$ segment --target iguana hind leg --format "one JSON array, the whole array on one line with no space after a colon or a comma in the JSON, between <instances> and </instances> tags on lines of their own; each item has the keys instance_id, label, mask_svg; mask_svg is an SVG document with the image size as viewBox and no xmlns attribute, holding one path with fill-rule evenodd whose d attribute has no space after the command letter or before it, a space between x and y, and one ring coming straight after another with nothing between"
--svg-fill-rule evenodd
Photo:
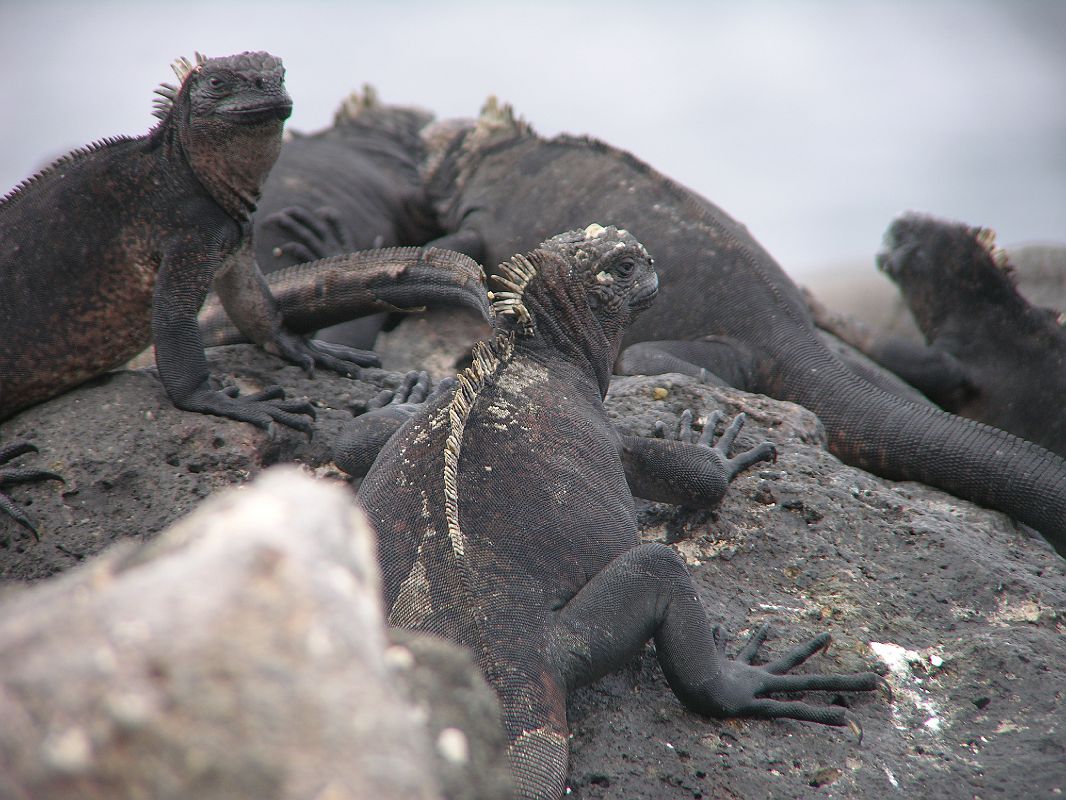
<instances>
[{"instance_id":1,"label":"iguana hind leg","mask_svg":"<svg viewBox=\"0 0 1066 800\"><path fill-rule=\"evenodd\" d=\"M61 476L53 472L34 468L18 467L14 468L0 469L0 486L42 480L64 480ZM0 513L7 514L37 537L37 529L28 517L8 495L0 491ZM6 464L18 456L31 452L37 452L37 447L27 442L17 441L0 447L0 465Z\"/></svg>"},{"instance_id":2,"label":"iguana hind leg","mask_svg":"<svg viewBox=\"0 0 1066 800\"><path fill-rule=\"evenodd\" d=\"M616 668L637 652L650 637L655 639L658 658L673 691L686 707L700 714L715 717L790 718L838 726L849 724L844 708L768 698L769 693L817 690L832 691L869 691L878 687L878 676L873 673L784 675L829 643L828 634L822 634L767 665L756 666L751 663L766 632L760 630L734 660L725 656L723 631L710 625L695 587L680 557L668 546L653 543L639 546L618 557L590 582L559 612L551 642L560 673L570 689L589 682Z\"/></svg>"}]
</instances>

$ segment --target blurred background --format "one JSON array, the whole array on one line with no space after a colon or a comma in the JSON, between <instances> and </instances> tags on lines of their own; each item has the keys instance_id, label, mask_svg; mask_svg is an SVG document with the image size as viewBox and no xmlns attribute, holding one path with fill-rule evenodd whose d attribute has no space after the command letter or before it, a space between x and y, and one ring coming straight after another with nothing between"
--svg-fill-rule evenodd
<instances>
[{"instance_id":1,"label":"blurred background","mask_svg":"<svg viewBox=\"0 0 1066 800\"><path fill-rule=\"evenodd\" d=\"M995 228L1002 244L1066 240L1066 1L986 0L911 2L812 0L630 3L334 2L184 2L157 4L101 0L94 2L0 2L0 196L62 152L108 135L144 133L151 125L152 89L173 78L168 64L179 55L220 55L260 48L283 57L295 108L289 127L308 132L329 124L333 110L348 91L370 81L386 102L421 105L441 117L474 115L490 92L508 101L543 134L589 133L625 148L711 199L745 224L796 280L815 287L874 275L873 256L893 215L911 208Z\"/></svg>"}]
</instances>

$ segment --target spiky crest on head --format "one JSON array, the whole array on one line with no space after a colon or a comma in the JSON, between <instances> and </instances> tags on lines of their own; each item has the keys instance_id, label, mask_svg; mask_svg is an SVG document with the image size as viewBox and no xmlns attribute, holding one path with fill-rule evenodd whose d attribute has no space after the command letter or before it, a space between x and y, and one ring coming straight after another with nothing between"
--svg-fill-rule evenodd
<instances>
[{"instance_id":1,"label":"spiky crest on head","mask_svg":"<svg viewBox=\"0 0 1066 800\"><path fill-rule=\"evenodd\" d=\"M472 152L496 142L517 138L532 134L533 130L529 123L515 114L513 107L510 103L501 103L495 95L489 95L482 107L478 117L464 144L465 151Z\"/></svg>"},{"instance_id":2,"label":"spiky crest on head","mask_svg":"<svg viewBox=\"0 0 1066 800\"><path fill-rule=\"evenodd\" d=\"M490 275L488 279L502 288L498 291L489 291L488 295L493 316L496 320L507 320L514 324L521 335L532 336L535 332L533 320L523 300L526 289L537 274L537 270L527 257L521 254L516 254L509 260L500 264L497 269L499 273Z\"/></svg>"},{"instance_id":3,"label":"spiky crest on head","mask_svg":"<svg viewBox=\"0 0 1066 800\"><path fill-rule=\"evenodd\" d=\"M185 57L178 58L170 65L179 82L177 86L164 82L154 91L158 96L153 102L153 115L162 120L166 120L178 96L184 89L190 77L199 72L210 63L233 70L238 73L256 73L283 72L282 61L266 52L247 51L234 55L215 58L209 58L196 51L193 61Z\"/></svg>"},{"instance_id":4,"label":"spiky crest on head","mask_svg":"<svg viewBox=\"0 0 1066 800\"><path fill-rule=\"evenodd\" d=\"M167 117L179 92L190 75L199 70L207 62L207 58L197 51L194 55L194 63L184 56L177 59L171 64L172 69L178 80L178 86L167 83L162 83L153 91L158 97L153 102L153 115L162 120Z\"/></svg>"},{"instance_id":5,"label":"spiky crest on head","mask_svg":"<svg viewBox=\"0 0 1066 800\"><path fill-rule=\"evenodd\" d=\"M433 122L434 116L430 111L414 106L403 106L386 104L381 101L376 89L368 83L359 90L352 91L339 105L333 116L333 126L338 129L353 128L362 132L371 131L394 140L398 148L420 163L425 149L424 141L422 137L423 130Z\"/></svg>"},{"instance_id":6,"label":"spiky crest on head","mask_svg":"<svg viewBox=\"0 0 1066 800\"><path fill-rule=\"evenodd\" d=\"M424 178L432 193L443 195L457 195L479 161L481 152L491 146L535 135L532 125L516 115L511 104L501 104L495 96L488 96L477 119L445 120L426 127L422 132L427 154L422 170Z\"/></svg>"},{"instance_id":7,"label":"spiky crest on head","mask_svg":"<svg viewBox=\"0 0 1066 800\"><path fill-rule=\"evenodd\" d=\"M996 267L1003 271L1009 276L1013 278L1015 269L1010 265L1007 251L996 244L996 232L990 228L980 227L971 229L978 244L986 251Z\"/></svg>"}]
</instances>

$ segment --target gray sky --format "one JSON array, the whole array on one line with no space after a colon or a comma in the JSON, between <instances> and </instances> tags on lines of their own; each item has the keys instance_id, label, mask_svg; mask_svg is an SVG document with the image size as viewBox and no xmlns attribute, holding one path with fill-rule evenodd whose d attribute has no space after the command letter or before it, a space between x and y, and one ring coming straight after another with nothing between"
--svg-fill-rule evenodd
<instances>
[{"instance_id":1,"label":"gray sky","mask_svg":"<svg viewBox=\"0 0 1066 800\"><path fill-rule=\"evenodd\" d=\"M151 125L152 89L172 77L168 63L197 49L210 56L261 48L283 57L295 109L289 127L309 131L327 124L335 106L349 90L371 81L387 102L421 105L443 117L473 115L490 92L508 101L542 133L590 133L625 148L708 197L746 224L795 278L842 264L869 271L883 232L896 212L913 208L996 228L1003 243L1066 238L1066 3L1054 1L874 2L832 0L779 2L543 3L293 2L69 3L0 1L0 195L54 156L107 135L144 133Z\"/></svg>"}]
</instances>

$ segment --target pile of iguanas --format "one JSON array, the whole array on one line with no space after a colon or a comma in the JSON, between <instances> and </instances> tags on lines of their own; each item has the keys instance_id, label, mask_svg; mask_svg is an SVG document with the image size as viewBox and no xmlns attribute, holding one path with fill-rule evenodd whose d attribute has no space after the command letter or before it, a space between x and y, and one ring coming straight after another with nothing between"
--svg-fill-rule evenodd
<instances>
[{"instance_id":1,"label":"pile of iguanas","mask_svg":"<svg viewBox=\"0 0 1066 800\"><path fill-rule=\"evenodd\" d=\"M113 368L154 343L160 381L177 408L311 431L314 407L274 386L246 397L209 376L203 347L247 340L297 364L355 375L378 360L369 349L387 314L428 307L466 307L493 321L495 336L474 346L469 369L434 388L415 375L394 395L385 394L333 444L337 464L364 479L358 494L377 530L390 624L438 633L467 646L501 700L519 796L556 798L564 791L567 763L566 694L621 664L652 637L671 689L686 706L708 716L789 717L833 725L849 724L842 707L772 699L767 694L807 690L864 691L876 687L875 675L787 675L829 641L825 634L760 667L753 664L765 630L728 660L722 631L710 625L680 558L666 545L639 545L633 496L692 506L714 506L737 473L775 454L769 443L729 456L742 416L727 426L715 445L716 416L695 433L689 411L673 435L650 439L621 435L601 406L612 374L680 372L806 405L823 419L831 450L844 461L891 479L921 481L1011 515L1066 551L1066 467L1059 399L1065 346L1059 320L1018 301L982 233L926 218L906 217L893 226L881 265L900 282L930 342L929 351L853 342L946 408L1000 425L1026 438L945 411L916 397L878 369L841 360L825 346L796 287L747 230L716 206L627 153L590 138L542 138L508 109L490 101L477 119L437 122L426 112L382 105L369 90L346 101L329 130L283 141L282 127L291 110L280 60L264 52L176 63L179 84L159 89L158 124L143 137L110 139L74 152L16 188L0 202L0 421ZM61 477L49 471L9 465L33 445L14 441L0 447L0 485ZM1005 368L1036 359L1058 382L1001 381ZM10 496L0 492L0 511L32 530L32 522ZM955 291L932 291L948 264ZM344 322L324 340L305 335ZM481 264L492 269L487 290Z\"/></svg>"}]
</instances>

